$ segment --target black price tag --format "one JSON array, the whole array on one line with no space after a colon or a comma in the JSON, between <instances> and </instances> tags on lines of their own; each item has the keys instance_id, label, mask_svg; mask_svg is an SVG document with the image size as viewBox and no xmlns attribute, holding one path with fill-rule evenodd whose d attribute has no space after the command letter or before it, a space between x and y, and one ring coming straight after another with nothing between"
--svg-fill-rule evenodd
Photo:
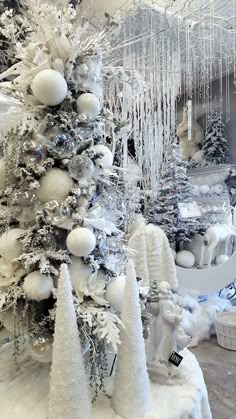
<instances>
[{"instance_id":1,"label":"black price tag","mask_svg":"<svg viewBox=\"0 0 236 419\"><path fill-rule=\"evenodd\" d=\"M179 366L183 359L183 357L177 353L178 352L173 351L169 359L169 362L176 366L177 367Z\"/></svg>"}]
</instances>

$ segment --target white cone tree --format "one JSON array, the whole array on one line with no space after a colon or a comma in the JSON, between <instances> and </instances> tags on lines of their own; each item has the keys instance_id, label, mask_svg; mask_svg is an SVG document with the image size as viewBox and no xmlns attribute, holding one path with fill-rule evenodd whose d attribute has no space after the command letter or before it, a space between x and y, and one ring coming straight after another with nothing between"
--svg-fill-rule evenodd
<instances>
[{"instance_id":1,"label":"white cone tree","mask_svg":"<svg viewBox=\"0 0 236 419\"><path fill-rule=\"evenodd\" d=\"M136 419L143 416L148 412L150 405L150 391L149 380L146 365L146 358L141 317L141 310L139 300L139 293L133 261L130 261L128 267L121 318L125 328L121 330L121 344L118 353L116 372L112 402L114 408L117 414L127 419Z\"/></svg>"},{"instance_id":2,"label":"white cone tree","mask_svg":"<svg viewBox=\"0 0 236 419\"><path fill-rule=\"evenodd\" d=\"M55 328L53 350L53 355L51 373L49 408L49 419L89 419L91 416L91 404L80 342L75 312L73 302L71 282L67 265L62 264L58 287L58 291Z\"/></svg>"}]
</instances>

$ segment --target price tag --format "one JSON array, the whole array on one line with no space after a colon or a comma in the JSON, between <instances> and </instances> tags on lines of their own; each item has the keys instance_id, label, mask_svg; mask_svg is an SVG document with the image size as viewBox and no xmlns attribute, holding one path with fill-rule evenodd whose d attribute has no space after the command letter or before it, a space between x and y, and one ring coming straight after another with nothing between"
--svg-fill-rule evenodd
<instances>
[{"instance_id":1,"label":"price tag","mask_svg":"<svg viewBox=\"0 0 236 419\"><path fill-rule=\"evenodd\" d=\"M169 362L176 366L177 367L179 366L183 359L183 357L177 353L178 352L173 351L169 359Z\"/></svg>"},{"instance_id":2,"label":"price tag","mask_svg":"<svg viewBox=\"0 0 236 419\"><path fill-rule=\"evenodd\" d=\"M201 216L201 212L198 205L196 201L191 201L193 202L185 203L179 203L178 205L181 217L184 218L200 217Z\"/></svg>"}]
</instances>

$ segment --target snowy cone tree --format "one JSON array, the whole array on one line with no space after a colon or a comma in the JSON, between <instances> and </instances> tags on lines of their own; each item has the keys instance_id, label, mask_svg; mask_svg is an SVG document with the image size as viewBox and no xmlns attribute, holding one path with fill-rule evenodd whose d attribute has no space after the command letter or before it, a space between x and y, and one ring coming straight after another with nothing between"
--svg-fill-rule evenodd
<instances>
[{"instance_id":1,"label":"snowy cone tree","mask_svg":"<svg viewBox=\"0 0 236 419\"><path fill-rule=\"evenodd\" d=\"M53 348L53 355L51 371L50 393L49 404L49 419L89 419L91 415L91 405L88 387L77 325L77 323L73 300L71 283L68 269L65 263L61 267L58 289L55 330Z\"/></svg>"},{"instance_id":2,"label":"snowy cone tree","mask_svg":"<svg viewBox=\"0 0 236 419\"><path fill-rule=\"evenodd\" d=\"M141 318L141 311L139 299L139 293L133 261L129 261L126 283L124 293L124 300L122 309L121 318L125 328L121 330L121 344L119 348L118 355L112 403L116 413L126 419L136 419L145 415L150 407L150 391L149 380L146 365L146 359Z\"/></svg>"},{"instance_id":3,"label":"snowy cone tree","mask_svg":"<svg viewBox=\"0 0 236 419\"><path fill-rule=\"evenodd\" d=\"M202 149L203 151L205 161L209 163L214 165L228 163L230 159L228 143L224 124L220 108L217 104L211 113L208 117L207 125Z\"/></svg>"}]
</instances>

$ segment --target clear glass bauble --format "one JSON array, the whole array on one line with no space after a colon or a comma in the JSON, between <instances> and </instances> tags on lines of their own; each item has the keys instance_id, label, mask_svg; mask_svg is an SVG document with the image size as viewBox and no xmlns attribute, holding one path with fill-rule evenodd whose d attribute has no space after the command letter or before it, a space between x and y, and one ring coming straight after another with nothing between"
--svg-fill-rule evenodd
<instances>
[{"instance_id":1,"label":"clear glass bauble","mask_svg":"<svg viewBox=\"0 0 236 419\"><path fill-rule=\"evenodd\" d=\"M60 133L54 138L52 142L55 149L58 153L62 155L70 153L75 149L75 143L73 139L69 134L65 133Z\"/></svg>"},{"instance_id":2,"label":"clear glass bauble","mask_svg":"<svg viewBox=\"0 0 236 419\"><path fill-rule=\"evenodd\" d=\"M14 192L12 196L11 197L11 208L14 218L19 221L24 222L28 222L34 220L36 216L36 214L40 207L40 202L37 196L33 191L29 190L19 190L15 192Z\"/></svg>"},{"instance_id":3,"label":"clear glass bauble","mask_svg":"<svg viewBox=\"0 0 236 419\"><path fill-rule=\"evenodd\" d=\"M46 159L47 155L47 148L45 144L38 144L32 140L28 140L23 142L21 150L20 159L23 162L27 165L30 164L39 164L41 163Z\"/></svg>"},{"instance_id":4,"label":"clear glass bauble","mask_svg":"<svg viewBox=\"0 0 236 419\"><path fill-rule=\"evenodd\" d=\"M87 156L86 156L79 155L72 158L69 164L69 173L71 177L77 180L81 179L82 178L86 178L88 179L92 177L94 173L95 168L93 163L91 159Z\"/></svg>"},{"instance_id":5,"label":"clear glass bauble","mask_svg":"<svg viewBox=\"0 0 236 419\"><path fill-rule=\"evenodd\" d=\"M30 353L33 359L43 363L50 363L52 359L52 351L53 337L49 334L46 333L42 334L38 334L31 338L30 343Z\"/></svg>"}]
</instances>

